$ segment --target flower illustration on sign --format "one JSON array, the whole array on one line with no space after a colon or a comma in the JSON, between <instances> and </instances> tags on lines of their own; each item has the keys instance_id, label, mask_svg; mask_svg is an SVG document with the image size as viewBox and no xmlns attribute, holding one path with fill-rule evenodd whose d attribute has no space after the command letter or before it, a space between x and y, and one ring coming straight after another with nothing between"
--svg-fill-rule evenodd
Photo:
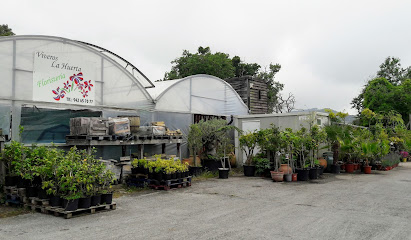
<instances>
[{"instance_id":1,"label":"flower illustration on sign","mask_svg":"<svg viewBox=\"0 0 411 240\"><path fill-rule=\"evenodd\" d=\"M90 80L82 81L84 80L82 71L77 74L72 74L74 75L69 77L70 81L65 82L63 87L60 91L60 87L59 86L56 90L52 90L52 91L56 96L52 97L57 101L58 101L63 98L69 93L73 91L78 90L79 92L83 97L84 98L88 97L89 92L91 91L94 86Z\"/></svg>"},{"instance_id":2,"label":"flower illustration on sign","mask_svg":"<svg viewBox=\"0 0 411 240\"><path fill-rule=\"evenodd\" d=\"M52 97L57 101L58 101L63 98L64 98L64 97L66 93L66 92L63 88L60 92L60 90L59 86L56 90L52 90L52 92L56 95L58 96Z\"/></svg>"},{"instance_id":3,"label":"flower illustration on sign","mask_svg":"<svg viewBox=\"0 0 411 240\"><path fill-rule=\"evenodd\" d=\"M84 84L85 89L89 89L87 90L91 91L91 87L93 87L93 84L91 84L91 80L87 81L89 82L85 81Z\"/></svg>"},{"instance_id":4,"label":"flower illustration on sign","mask_svg":"<svg viewBox=\"0 0 411 240\"><path fill-rule=\"evenodd\" d=\"M85 90L87 89L83 89L82 94L84 98L88 96L88 91Z\"/></svg>"},{"instance_id":5,"label":"flower illustration on sign","mask_svg":"<svg viewBox=\"0 0 411 240\"><path fill-rule=\"evenodd\" d=\"M68 80L67 83L64 83L64 89L70 89L71 85Z\"/></svg>"}]
</instances>

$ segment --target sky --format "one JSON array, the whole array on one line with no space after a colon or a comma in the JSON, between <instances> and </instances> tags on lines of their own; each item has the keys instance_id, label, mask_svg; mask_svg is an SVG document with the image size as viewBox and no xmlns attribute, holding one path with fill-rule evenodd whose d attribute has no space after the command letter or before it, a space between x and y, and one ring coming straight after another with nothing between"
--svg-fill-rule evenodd
<instances>
[{"instance_id":1,"label":"sky","mask_svg":"<svg viewBox=\"0 0 411 240\"><path fill-rule=\"evenodd\" d=\"M139 1L73 0L69 1L43 0L30 1L10 0L2 3L3 10L0 16L0 24L8 24L17 35L50 35L88 42L110 50L125 58L139 69L152 81L163 78L165 72L171 69L171 61L182 55L184 49L195 52L199 46L209 46L212 52L222 52L241 57L247 63L257 63L266 68L271 63L280 63L282 68L275 78L285 85L284 96L291 92L296 96L296 109L321 108L330 108L355 114L355 110L351 108L351 100L358 95L365 82L374 76L382 62L389 56L400 57L403 68L411 65L411 13L411 1L350 1L278 0L254 1L231 0L219 1L175 0Z\"/></svg>"}]
</instances>

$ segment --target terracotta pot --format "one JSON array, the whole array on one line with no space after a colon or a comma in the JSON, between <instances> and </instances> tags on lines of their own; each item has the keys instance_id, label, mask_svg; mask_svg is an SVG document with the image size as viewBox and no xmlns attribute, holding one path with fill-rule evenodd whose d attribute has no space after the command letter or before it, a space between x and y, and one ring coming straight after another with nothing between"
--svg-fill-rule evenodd
<instances>
[{"instance_id":1,"label":"terracotta pot","mask_svg":"<svg viewBox=\"0 0 411 240\"><path fill-rule=\"evenodd\" d=\"M345 170L345 164L341 164L340 166L340 170Z\"/></svg>"},{"instance_id":2,"label":"terracotta pot","mask_svg":"<svg viewBox=\"0 0 411 240\"><path fill-rule=\"evenodd\" d=\"M359 169L359 164L357 163L353 163L354 167L354 171Z\"/></svg>"},{"instance_id":3,"label":"terracotta pot","mask_svg":"<svg viewBox=\"0 0 411 240\"><path fill-rule=\"evenodd\" d=\"M325 170L327 167L327 163L326 159L325 159L321 157L317 160L319 160L319 165L324 167Z\"/></svg>"},{"instance_id":4,"label":"terracotta pot","mask_svg":"<svg viewBox=\"0 0 411 240\"><path fill-rule=\"evenodd\" d=\"M297 181L298 177L297 179L298 173L293 173L292 176L292 181Z\"/></svg>"},{"instance_id":5,"label":"terracotta pot","mask_svg":"<svg viewBox=\"0 0 411 240\"><path fill-rule=\"evenodd\" d=\"M279 167L279 172L283 172L285 174L289 173L290 174L293 172L291 167L288 166L288 164L281 164L280 169Z\"/></svg>"},{"instance_id":6,"label":"terracotta pot","mask_svg":"<svg viewBox=\"0 0 411 240\"><path fill-rule=\"evenodd\" d=\"M194 166L193 156L189 156L191 157L182 160L182 163L186 163L186 161L189 165L190 166ZM196 160L198 165L201 165L201 160L199 156L196 156Z\"/></svg>"},{"instance_id":7,"label":"terracotta pot","mask_svg":"<svg viewBox=\"0 0 411 240\"><path fill-rule=\"evenodd\" d=\"M272 179L276 182L281 182L283 181L283 177L284 173L282 172L280 172L270 171Z\"/></svg>"},{"instance_id":8,"label":"terracotta pot","mask_svg":"<svg viewBox=\"0 0 411 240\"><path fill-rule=\"evenodd\" d=\"M354 164L345 164L345 172L348 173L353 173L354 171Z\"/></svg>"},{"instance_id":9,"label":"terracotta pot","mask_svg":"<svg viewBox=\"0 0 411 240\"><path fill-rule=\"evenodd\" d=\"M371 174L371 168L373 167L369 166L363 166L364 172L366 174Z\"/></svg>"}]
</instances>

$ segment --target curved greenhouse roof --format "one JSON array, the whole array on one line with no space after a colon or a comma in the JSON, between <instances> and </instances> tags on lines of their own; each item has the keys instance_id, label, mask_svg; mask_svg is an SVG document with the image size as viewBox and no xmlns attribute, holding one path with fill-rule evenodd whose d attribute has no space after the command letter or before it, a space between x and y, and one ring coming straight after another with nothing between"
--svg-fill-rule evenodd
<instances>
[{"instance_id":1,"label":"curved greenhouse roof","mask_svg":"<svg viewBox=\"0 0 411 240\"><path fill-rule=\"evenodd\" d=\"M59 37L43 36L19 35L21 36L0 37L0 77L2 85L0 89L0 99L5 100L12 100L23 104L32 103L60 108L64 106L74 108L85 105L92 108L147 109L153 109L153 102L145 87L151 87L152 83L133 65L113 52L95 45Z\"/></svg>"},{"instance_id":2,"label":"curved greenhouse roof","mask_svg":"<svg viewBox=\"0 0 411 240\"><path fill-rule=\"evenodd\" d=\"M215 76L201 74L191 76L181 79L158 82L154 82L155 88L147 89L151 96L155 102L155 110L160 111L172 112L193 113L212 115L237 115L248 114L248 109L236 91L225 81Z\"/></svg>"}]
</instances>

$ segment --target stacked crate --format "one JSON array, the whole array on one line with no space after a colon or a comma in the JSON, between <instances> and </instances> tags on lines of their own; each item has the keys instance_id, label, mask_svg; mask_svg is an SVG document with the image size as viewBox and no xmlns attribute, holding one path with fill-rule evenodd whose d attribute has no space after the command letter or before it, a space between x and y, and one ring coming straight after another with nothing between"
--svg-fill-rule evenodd
<instances>
[{"instance_id":1,"label":"stacked crate","mask_svg":"<svg viewBox=\"0 0 411 240\"><path fill-rule=\"evenodd\" d=\"M71 118L70 121L70 134L73 135L84 135L101 136L108 135L109 131L109 124L107 120L102 118L90 117L79 117L77 118Z\"/></svg>"}]
</instances>

